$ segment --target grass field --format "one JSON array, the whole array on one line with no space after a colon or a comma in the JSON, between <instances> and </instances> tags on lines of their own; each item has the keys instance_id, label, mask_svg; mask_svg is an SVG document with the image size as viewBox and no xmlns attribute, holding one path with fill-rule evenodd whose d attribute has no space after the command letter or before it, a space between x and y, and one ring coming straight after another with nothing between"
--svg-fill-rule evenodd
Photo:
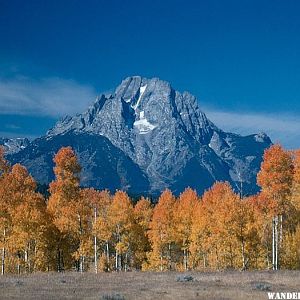
<instances>
[{"instance_id":1,"label":"grass field","mask_svg":"<svg viewBox=\"0 0 300 300\"><path fill-rule=\"evenodd\" d=\"M102 273L98 274L86 273L82 274L76 273L46 273L18 276L7 275L0 277L0 299L92 299L120 300L127 299L217 299L221 300L230 299L268 299L267 292L283 292L300 291L300 271L282 271L274 272L260 271L247 272L228 271L224 272L211 272L205 273L193 272L185 273L167 272L163 273L147 272L109 273Z\"/></svg>"}]
</instances>

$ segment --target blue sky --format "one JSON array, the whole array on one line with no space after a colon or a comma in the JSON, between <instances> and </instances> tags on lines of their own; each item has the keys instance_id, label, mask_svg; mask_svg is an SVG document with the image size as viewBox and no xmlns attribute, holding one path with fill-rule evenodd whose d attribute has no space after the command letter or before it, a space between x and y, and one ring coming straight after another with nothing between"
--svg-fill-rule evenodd
<instances>
[{"instance_id":1,"label":"blue sky","mask_svg":"<svg viewBox=\"0 0 300 300\"><path fill-rule=\"evenodd\" d=\"M173 87L181 91L187 90L197 96L202 110L221 128L244 134L260 131L268 133L275 142L279 141L289 148L300 147L300 1L257 0L220 0L200 1L156 0L146 1L56 0L32 1L0 0L0 136L28 136L32 138L44 134L63 114L72 114L83 111L99 93L115 88L123 78L132 75L160 78L171 82Z\"/></svg>"}]
</instances>

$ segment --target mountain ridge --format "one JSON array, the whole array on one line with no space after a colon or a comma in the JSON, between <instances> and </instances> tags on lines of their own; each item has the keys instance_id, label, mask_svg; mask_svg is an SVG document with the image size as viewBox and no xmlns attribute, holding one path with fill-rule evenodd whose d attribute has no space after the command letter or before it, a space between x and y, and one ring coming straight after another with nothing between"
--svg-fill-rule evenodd
<instances>
[{"instance_id":1,"label":"mountain ridge","mask_svg":"<svg viewBox=\"0 0 300 300\"><path fill-rule=\"evenodd\" d=\"M216 180L229 181L237 191L242 181L245 194L255 193L258 189L256 185L256 174L259 169L264 149L268 148L272 143L269 137L263 133L245 136L224 132L212 123L201 110L196 97L187 92L180 93L172 88L171 84L158 78L149 79L138 76L125 78L112 94L103 94L97 97L96 101L84 112L72 117L68 116L56 123L38 142L34 141L27 147L27 151L32 151L56 139L62 143L62 136L76 136L81 142L94 151L90 153L91 157L96 153L101 157L101 149L93 149L93 143L90 137L104 137L130 161L135 165L139 175L146 178L149 184L144 192L151 193L155 194L168 187L178 195L185 187L190 186L202 192L213 184ZM30 171L34 168L32 164L22 158L25 148L19 152L10 156L11 161L19 161L28 166ZM99 168L91 173L85 184L96 187L100 186L92 183L95 176L100 176L103 172ZM135 188L134 179L130 185L132 191L143 192L140 188ZM120 183L116 188L129 189L125 185ZM82 159L83 148L77 153ZM89 169L83 162L83 169ZM123 174L123 181L128 176ZM116 167L113 172L118 175ZM136 178L133 173L129 175Z\"/></svg>"},{"instance_id":2,"label":"mountain ridge","mask_svg":"<svg viewBox=\"0 0 300 300\"><path fill-rule=\"evenodd\" d=\"M11 154L16 153L27 147L30 143L30 141L26 138L4 138L0 137L0 145L4 147L6 153Z\"/></svg>"}]
</instances>

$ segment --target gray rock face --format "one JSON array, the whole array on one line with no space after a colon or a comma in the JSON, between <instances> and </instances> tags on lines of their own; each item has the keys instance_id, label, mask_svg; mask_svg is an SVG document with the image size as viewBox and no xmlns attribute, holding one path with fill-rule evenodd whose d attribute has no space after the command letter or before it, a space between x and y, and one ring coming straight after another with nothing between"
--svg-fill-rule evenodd
<instances>
[{"instance_id":1,"label":"gray rock face","mask_svg":"<svg viewBox=\"0 0 300 300\"><path fill-rule=\"evenodd\" d=\"M82 186L92 186L101 189L108 189L114 191L121 188L131 193L141 194L149 189L149 183L145 175L136 164L119 149L112 145L107 138L97 135L67 133L63 135L58 135L51 138L47 137L43 137L35 140L26 148L22 151L7 157L12 163L20 162L30 170L31 175L37 179L40 184L47 184L54 179L53 168L54 167L53 158L61 147L70 146L75 150L82 166L81 179Z\"/></svg>"},{"instance_id":2,"label":"gray rock face","mask_svg":"<svg viewBox=\"0 0 300 300\"><path fill-rule=\"evenodd\" d=\"M120 150L136 167L142 173L150 184L145 192L155 194L168 187L177 194L188 186L197 189L200 193L209 187L217 180L228 180L237 191L242 187L244 195L257 192L256 175L259 169L264 149L272 145L269 137L263 134L244 136L224 132L215 126L200 109L197 99L187 92L179 93L172 88L169 83L156 78L148 79L135 76L124 79L113 95L101 95L87 111L73 117L66 117L57 123L55 127L49 130L44 140L54 140L59 137L76 135L79 140L81 136L105 137L115 148ZM98 175L90 171L86 176L86 185L92 184L98 188L98 183L94 183L94 177ZM81 140L83 148L89 147L85 139ZM132 191L135 192L135 183L132 181ZM23 153L18 153L20 159Z\"/></svg>"},{"instance_id":3,"label":"gray rock face","mask_svg":"<svg viewBox=\"0 0 300 300\"><path fill-rule=\"evenodd\" d=\"M0 138L0 145L3 146L4 146L6 154L11 154L16 153L25 148L29 145L30 141L26 138L16 138L12 139L4 138Z\"/></svg>"}]
</instances>

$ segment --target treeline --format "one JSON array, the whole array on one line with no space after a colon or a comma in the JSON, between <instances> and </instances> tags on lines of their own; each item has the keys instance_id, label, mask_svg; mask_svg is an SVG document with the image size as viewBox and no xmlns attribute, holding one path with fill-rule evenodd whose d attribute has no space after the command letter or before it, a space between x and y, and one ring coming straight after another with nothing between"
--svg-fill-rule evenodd
<instances>
[{"instance_id":1,"label":"treeline","mask_svg":"<svg viewBox=\"0 0 300 300\"><path fill-rule=\"evenodd\" d=\"M107 191L99 191L89 188L81 188L79 176L81 168L74 152L70 147L63 148L54 156L55 168L55 180L50 184L48 200L36 191L37 184L25 168L19 164L10 166L4 158L4 150L0 149L0 233L1 273L29 273L37 271L59 271L70 270L99 272L104 271L153 270L162 271L166 270L261 269L281 268L300 269L300 151L290 152L286 151L279 145L275 145L265 151L264 158L257 180L262 192L254 196L241 198L227 182L217 182L200 197L194 190L188 188L177 198L168 190L163 191L155 205L146 198L142 198L134 204L125 191L117 191L113 196Z\"/></svg>"}]
</instances>

